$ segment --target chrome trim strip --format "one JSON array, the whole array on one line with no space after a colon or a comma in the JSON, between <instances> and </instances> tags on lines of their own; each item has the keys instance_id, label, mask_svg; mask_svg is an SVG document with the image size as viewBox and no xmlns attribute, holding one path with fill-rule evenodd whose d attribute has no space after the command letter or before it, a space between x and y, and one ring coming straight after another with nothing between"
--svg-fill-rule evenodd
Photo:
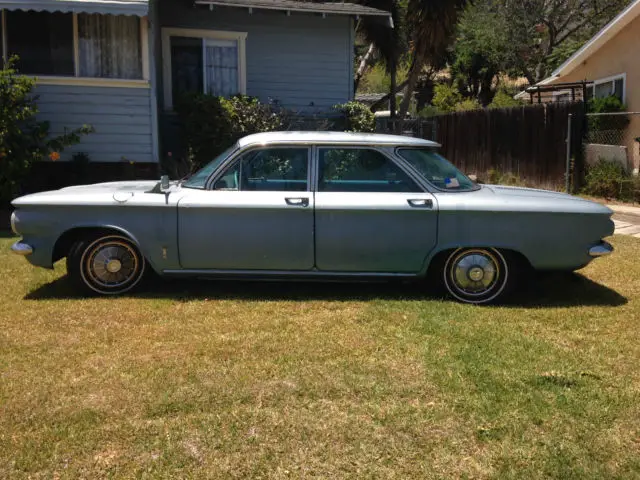
<instances>
[{"instance_id":1,"label":"chrome trim strip","mask_svg":"<svg viewBox=\"0 0 640 480\"><path fill-rule=\"evenodd\" d=\"M614 250L613 246L607 242L604 241L599 244L592 247L589 251L589 255L592 257L597 258L610 255Z\"/></svg>"},{"instance_id":2,"label":"chrome trim strip","mask_svg":"<svg viewBox=\"0 0 640 480\"><path fill-rule=\"evenodd\" d=\"M245 276L251 276L255 277L266 276L306 277L334 277L357 278L377 277L402 278L415 278L419 274L403 273L357 272L336 272L314 271L290 271L268 270L239 270L191 269L177 270L163 270L162 274L171 275L197 275L236 276L242 277Z\"/></svg>"},{"instance_id":3,"label":"chrome trim strip","mask_svg":"<svg viewBox=\"0 0 640 480\"><path fill-rule=\"evenodd\" d=\"M11 249L13 253L23 256L27 256L32 254L34 250L33 247L25 243L19 241L12 245Z\"/></svg>"}]
</instances>

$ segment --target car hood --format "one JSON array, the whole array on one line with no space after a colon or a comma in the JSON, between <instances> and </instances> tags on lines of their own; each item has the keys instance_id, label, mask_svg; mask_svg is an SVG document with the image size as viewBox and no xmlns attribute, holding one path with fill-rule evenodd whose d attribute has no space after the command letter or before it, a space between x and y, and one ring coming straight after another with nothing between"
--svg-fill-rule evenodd
<instances>
[{"instance_id":1,"label":"car hood","mask_svg":"<svg viewBox=\"0 0 640 480\"><path fill-rule=\"evenodd\" d=\"M68 187L57 190L37 193L28 195L15 199L12 203L15 207L19 207L29 205L45 205L89 203L99 200L114 199L129 197L137 193L151 192L158 184L158 181L124 181L120 182L112 182Z\"/></svg>"},{"instance_id":2,"label":"car hood","mask_svg":"<svg viewBox=\"0 0 640 480\"><path fill-rule=\"evenodd\" d=\"M614 212L604 205L564 193L544 190L516 187L493 185L482 185L479 189L471 192L447 193L437 194L439 207L443 210L452 209L491 211L507 211L563 213L598 214L611 216Z\"/></svg>"}]
</instances>

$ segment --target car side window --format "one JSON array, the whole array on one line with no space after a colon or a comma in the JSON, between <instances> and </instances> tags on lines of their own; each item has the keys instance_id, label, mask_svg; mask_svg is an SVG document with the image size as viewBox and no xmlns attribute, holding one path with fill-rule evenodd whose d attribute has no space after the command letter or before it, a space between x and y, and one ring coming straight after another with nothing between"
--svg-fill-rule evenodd
<instances>
[{"instance_id":1,"label":"car side window","mask_svg":"<svg viewBox=\"0 0 640 480\"><path fill-rule=\"evenodd\" d=\"M308 191L309 148L267 148L248 152L244 155L215 182L213 189L218 190L253 191Z\"/></svg>"},{"instance_id":2,"label":"car side window","mask_svg":"<svg viewBox=\"0 0 640 480\"><path fill-rule=\"evenodd\" d=\"M392 161L380 152L370 149L361 149L319 148L319 163L318 192L376 192L387 193L398 192L413 193L423 191L405 172Z\"/></svg>"}]
</instances>

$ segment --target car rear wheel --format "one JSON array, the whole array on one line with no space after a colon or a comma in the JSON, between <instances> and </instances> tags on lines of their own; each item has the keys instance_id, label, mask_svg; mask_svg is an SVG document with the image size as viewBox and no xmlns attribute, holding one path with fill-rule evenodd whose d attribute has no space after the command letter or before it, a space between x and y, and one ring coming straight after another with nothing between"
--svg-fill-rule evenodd
<instances>
[{"instance_id":1,"label":"car rear wheel","mask_svg":"<svg viewBox=\"0 0 640 480\"><path fill-rule=\"evenodd\" d=\"M76 242L67 258L67 268L69 276L74 283L86 291L106 295L118 295L129 291L139 284L143 277L146 267L145 259L131 240L123 236L109 234L92 236Z\"/></svg>"},{"instance_id":2,"label":"car rear wheel","mask_svg":"<svg viewBox=\"0 0 640 480\"><path fill-rule=\"evenodd\" d=\"M513 275L510 271L510 266L504 255L496 249L486 248L465 248L454 251L447 257L443 271L444 284L449 294L454 298L464 303L475 304L486 304L494 302L503 297L510 287Z\"/></svg>"}]
</instances>

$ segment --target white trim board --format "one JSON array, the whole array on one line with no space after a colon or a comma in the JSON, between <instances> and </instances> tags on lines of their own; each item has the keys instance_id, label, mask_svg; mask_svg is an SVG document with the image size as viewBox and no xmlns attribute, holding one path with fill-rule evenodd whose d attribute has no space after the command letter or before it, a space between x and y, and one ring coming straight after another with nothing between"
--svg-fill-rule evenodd
<instances>
[{"instance_id":1,"label":"white trim board","mask_svg":"<svg viewBox=\"0 0 640 480\"><path fill-rule=\"evenodd\" d=\"M176 28L162 28L162 52L163 86L164 110L173 111L173 96L171 50L171 37L184 37L201 39L204 41L208 39L229 40L236 41L238 46L238 89L241 94L246 94L246 44L247 32L240 32Z\"/></svg>"}]
</instances>

